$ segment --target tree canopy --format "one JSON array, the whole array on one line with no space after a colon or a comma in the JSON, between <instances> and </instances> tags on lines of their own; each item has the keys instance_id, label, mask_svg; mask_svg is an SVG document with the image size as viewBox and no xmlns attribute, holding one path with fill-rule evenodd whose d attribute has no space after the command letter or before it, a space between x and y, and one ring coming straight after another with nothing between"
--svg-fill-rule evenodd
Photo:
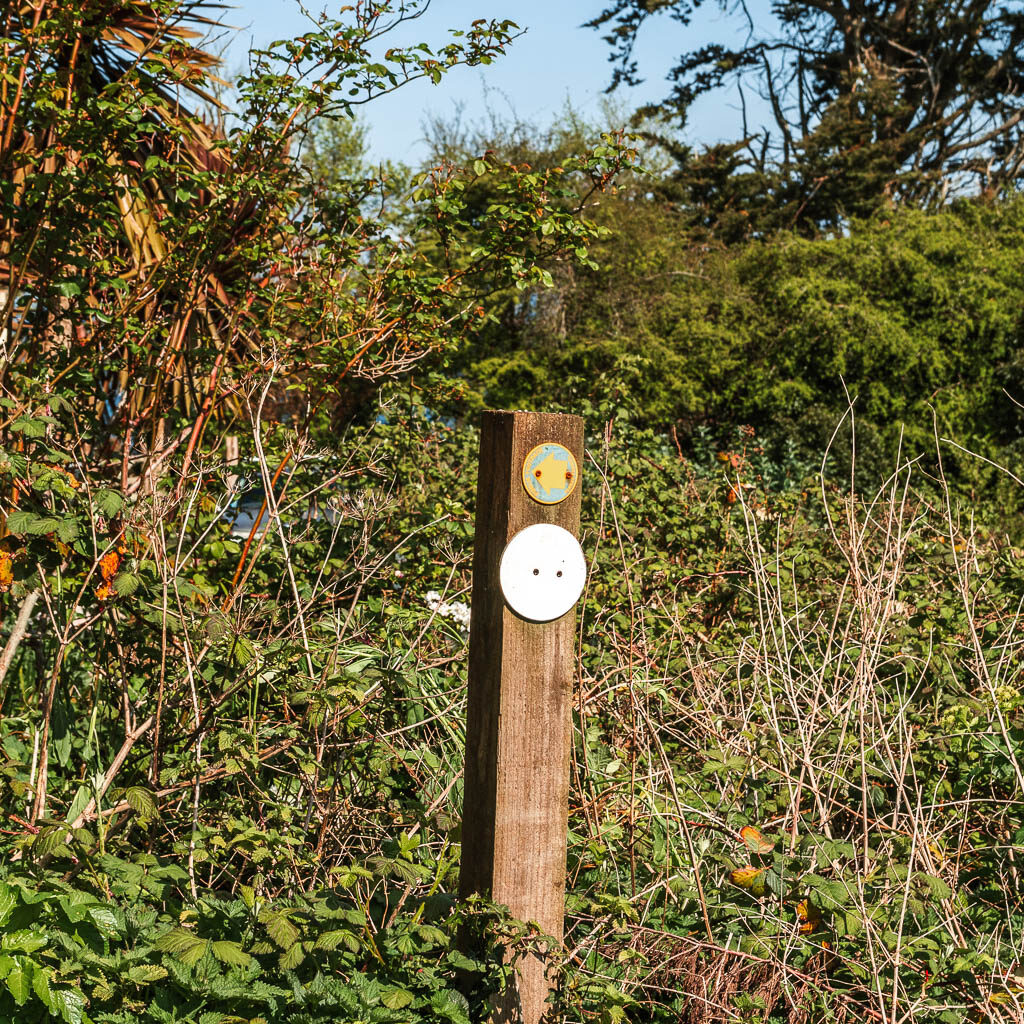
<instances>
[{"instance_id":1,"label":"tree canopy","mask_svg":"<svg viewBox=\"0 0 1024 1024\"><path fill-rule=\"evenodd\" d=\"M924 0L772 2L770 15L743 0L737 6L720 5L747 22L748 32L741 46L712 42L681 54L668 76L672 86L664 100L649 109L682 123L697 97L731 86L736 86L744 112L743 138L707 160L682 152L683 166L706 185L709 168L726 167L713 189L688 195L723 211L745 206L750 214L762 213L768 226L832 227L891 202L940 203L952 195L975 191L991 195L1015 186L1024 165L1024 3ZM690 26L701 4L692 0L612 0L588 24L605 31L614 67L611 87L639 82L642 72L633 50L639 33L650 20L665 16ZM746 123L746 99L752 89L767 101L774 123L763 127Z\"/></svg>"}]
</instances>

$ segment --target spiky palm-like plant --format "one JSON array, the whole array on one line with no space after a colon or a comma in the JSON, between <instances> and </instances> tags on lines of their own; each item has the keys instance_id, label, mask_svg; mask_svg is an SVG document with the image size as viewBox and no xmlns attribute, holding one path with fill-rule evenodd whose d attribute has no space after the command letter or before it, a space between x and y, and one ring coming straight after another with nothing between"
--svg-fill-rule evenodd
<instances>
[{"instance_id":1,"label":"spiky palm-like plant","mask_svg":"<svg viewBox=\"0 0 1024 1024\"><path fill-rule=\"evenodd\" d=\"M198 112L201 103L215 109L216 58L199 45L205 32L216 27L220 5L130 0L39 0L12 4L0 18L2 36L0 96L0 385L20 408L29 406L61 376L74 373L92 392L101 420L120 419L137 436L170 397L199 399L196 389L183 387L199 320L209 334L231 304L215 269L193 264L194 279L175 262L183 210L211 205L230 160L223 135Z\"/></svg>"}]
</instances>

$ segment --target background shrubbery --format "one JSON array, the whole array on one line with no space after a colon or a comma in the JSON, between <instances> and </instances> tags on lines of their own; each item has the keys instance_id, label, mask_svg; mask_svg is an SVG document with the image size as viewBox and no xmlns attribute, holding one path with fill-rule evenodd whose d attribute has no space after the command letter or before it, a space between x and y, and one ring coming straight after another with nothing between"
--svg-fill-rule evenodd
<instances>
[{"instance_id":1,"label":"background shrubbery","mask_svg":"<svg viewBox=\"0 0 1024 1024\"><path fill-rule=\"evenodd\" d=\"M633 420L667 433L674 430L688 453L704 433L726 447L737 424L751 425L774 454L791 448L818 463L851 399L856 399L859 468L875 480L908 451L934 464L935 433L1015 468L1020 467L1022 298L1019 268L1024 238L1024 207L1018 199L992 204L964 201L934 213L903 207L854 226L841 236L809 239L786 233L732 247L696 239L683 229L683 213L672 204L644 197L645 179L622 181L616 195L602 199L596 219L611 232L592 251L598 267L565 268L552 290L510 298L498 321L475 331L459 363L483 405L528 408L536 394L550 395L566 408L594 409L594 427L603 418L626 410ZM947 449L945 469L955 486L992 488L1000 478L978 462Z\"/></svg>"}]
</instances>

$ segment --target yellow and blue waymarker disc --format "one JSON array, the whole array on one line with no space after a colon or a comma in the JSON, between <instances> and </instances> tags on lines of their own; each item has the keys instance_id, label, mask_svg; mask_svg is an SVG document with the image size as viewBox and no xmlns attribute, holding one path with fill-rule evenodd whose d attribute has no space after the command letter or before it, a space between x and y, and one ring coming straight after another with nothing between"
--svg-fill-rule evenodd
<instances>
[{"instance_id":1,"label":"yellow and blue waymarker disc","mask_svg":"<svg viewBox=\"0 0 1024 1024\"><path fill-rule=\"evenodd\" d=\"M566 499L575 489L580 474L575 456L563 445L553 442L547 442L538 445L531 450L524 462L522 475L525 488L530 497L540 503L548 505L556 504Z\"/></svg>"}]
</instances>

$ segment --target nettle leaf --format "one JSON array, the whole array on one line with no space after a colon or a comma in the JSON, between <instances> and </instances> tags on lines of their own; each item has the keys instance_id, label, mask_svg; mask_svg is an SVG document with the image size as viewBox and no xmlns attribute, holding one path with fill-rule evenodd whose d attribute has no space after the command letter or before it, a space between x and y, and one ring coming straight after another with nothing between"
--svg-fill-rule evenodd
<instances>
[{"instance_id":1,"label":"nettle leaf","mask_svg":"<svg viewBox=\"0 0 1024 1024\"><path fill-rule=\"evenodd\" d=\"M301 943L294 943L288 950L280 955L279 960L279 967L283 970L292 970L299 966L305 958L305 954Z\"/></svg>"},{"instance_id":2,"label":"nettle leaf","mask_svg":"<svg viewBox=\"0 0 1024 1024\"><path fill-rule=\"evenodd\" d=\"M314 949L334 950L343 944L350 952L358 952L361 946L358 936L348 929L340 929L325 932L318 936L314 945Z\"/></svg>"},{"instance_id":3,"label":"nettle leaf","mask_svg":"<svg viewBox=\"0 0 1024 1024\"><path fill-rule=\"evenodd\" d=\"M159 810L154 796L149 790L143 787L135 786L128 789L125 794L125 800L138 816L140 822L144 823L159 816Z\"/></svg>"},{"instance_id":4,"label":"nettle leaf","mask_svg":"<svg viewBox=\"0 0 1024 1024\"><path fill-rule=\"evenodd\" d=\"M159 937L154 944L154 948L171 954L187 965L194 965L206 953L210 942L181 927L174 927Z\"/></svg>"},{"instance_id":5,"label":"nettle leaf","mask_svg":"<svg viewBox=\"0 0 1024 1024\"><path fill-rule=\"evenodd\" d=\"M223 963L235 966L247 966L252 961L252 957L244 951L238 942L223 940L213 942L211 947L214 957Z\"/></svg>"},{"instance_id":6,"label":"nettle leaf","mask_svg":"<svg viewBox=\"0 0 1024 1024\"><path fill-rule=\"evenodd\" d=\"M168 976L168 971L164 967L154 964L141 964L131 967L127 973L129 980L140 985L149 984L153 982L161 980Z\"/></svg>"},{"instance_id":7,"label":"nettle leaf","mask_svg":"<svg viewBox=\"0 0 1024 1024\"><path fill-rule=\"evenodd\" d=\"M265 926L270 937L282 950L289 950L299 938L299 931L295 924L290 921L287 916L277 911L265 910L260 916L261 921Z\"/></svg>"},{"instance_id":8,"label":"nettle leaf","mask_svg":"<svg viewBox=\"0 0 1024 1024\"><path fill-rule=\"evenodd\" d=\"M120 511L124 503L123 497L118 493L112 490L103 488L95 492L94 498L94 502L97 508L106 516L114 516Z\"/></svg>"},{"instance_id":9,"label":"nettle leaf","mask_svg":"<svg viewBox=\"0 0 1024 1024\"><path fill-rule=\"evenodd\" d=\"M24 1005L31 993L31 983L29 973L26 969L19 965L7 975L5 982L9 992L18 1006Z\"/></svg>"},{"instance_id":10,"label":"nettle leaf","mask_svg":"<svg viewBox=\"0 0 1024 1024\"><path fill-rule=\"evenodd\" d=\"M184 964L188 966L193 966L206 955L209 951L211 944L209 940L197 940L196 944L188 949L177 955L179 960Z\"/></svg>"},{"instance_id":11,"label":"nettle leaf","mask_svg":"<svg viewBox=\"0 0 1024 1024\"><path fill-rule=\"evenodd\" d=\"M11 912L17 904L17 898L13 889L0 881L0 926L6 924Z\"/></svg>"},{"instance_id":12,"label":"nettle leaf","mask_svg":"<svg viewBox=\"0 0 1024 1024\"><path fill-rule=\"evenodd\" d=\"M11 511L7 518L7 527L10 533L18 535L24 534L30 531L32 523L39 517L34 513L22 510Z\"/></svg>"},{"instance_id":13,"label":"nettle leaf","mask_svg":"<svg viewBox=\"0 0 1024 1024\"><path fill-rule=\"evenodd\" d=\"M105 1002L115 998L116 992L109 979L103 979L96 983L92 989L90 996L92 1000L97 1000L101 1002Z\"/></svg>"},{"instance_id":14,"label":"nettle leaf","mask_svg":"<svg viewBox=\"0 0 1024 1024\"><path fill-rule=\"evenodd\" d=\"M157 941L153 944L155 949L159 949L161 952L177 954L191 948L198 942L205 941L198 936L181 928L172 928L171 930L157 937Z\"/></svg>"},{"instance_id":15,"label":"nettle leaf","mask_svg":"<svg viewBox=\"0 0 1024 1024\"><path fill-rule=\"evenodd\" d=\"M137 590L141 582L141 577L132 573L125 572L117 575L112 582L113 590L121 597L129 596Z\"/></svg>"}]
</instances>

